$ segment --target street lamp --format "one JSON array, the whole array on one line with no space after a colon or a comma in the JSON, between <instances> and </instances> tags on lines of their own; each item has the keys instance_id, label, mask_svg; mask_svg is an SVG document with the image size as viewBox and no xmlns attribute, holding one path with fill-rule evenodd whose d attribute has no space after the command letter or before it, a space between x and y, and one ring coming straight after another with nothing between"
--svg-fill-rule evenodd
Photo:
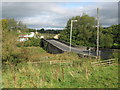
<instances>
[{"instance_id":1,"label":"street lamp","mask_svg":"<svg viewBox=\"0 0 120 90\"><path fill-rule=\"evenodd\" d=\"M97 44L97 48L96 55L99 56L99 8L97 8L97 41L96 39Z\"/></svg>"},{"instance_id":2,"label":"street lamp","mask_svg":"<svg viewBox=\"0 0 120 90\"><path fill-rule=\"evenodd\" d=\"M77 22L77 20L71 20L71 25L70 36L70 53L71 51L71 44L72 36L72 32L73 22Z\"/></svg>"}]
</instances>

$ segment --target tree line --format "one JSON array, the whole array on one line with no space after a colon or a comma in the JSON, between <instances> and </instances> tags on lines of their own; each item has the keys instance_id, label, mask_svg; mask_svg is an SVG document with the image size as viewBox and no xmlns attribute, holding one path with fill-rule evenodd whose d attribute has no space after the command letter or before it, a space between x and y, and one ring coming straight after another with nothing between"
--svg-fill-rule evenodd
<instances>
[{"instance_id":1,"label":"tree line","mask_svg":"<svg viewBox=\"0 0 120 90\"><path fill-rule=\"evenodd\" d=\"M77 16L73 17L70 19L69 19L65 28L61 33L60 35L61 35L60 39L69 43L70 39L70 32L71 24L71 20L76 20L78 21L73 23L72 39L72 44L75 45L81 46L96 47L96 36L97 38L96 32L97 34L96 19L93 17L91 17L87 15L82 15L84 16ZM120 48L120 24L118 25L113 25L109 27L105 28L101 26L100 27L100 47L103 48Z\"/></svg>"},{"instance_id":2,"label":"tree line","mask_svg":"<svg viewBox=\"0 0 120 90\"><path fill-rule=\"evenodd\" d=\"M54 34L58 34L63 30L59 30L49 29L45 30L44 28L37 30L37 32L42 33ZM36 29L29 29L29 32L36 32Z\"/></svg>"}]
</instances>

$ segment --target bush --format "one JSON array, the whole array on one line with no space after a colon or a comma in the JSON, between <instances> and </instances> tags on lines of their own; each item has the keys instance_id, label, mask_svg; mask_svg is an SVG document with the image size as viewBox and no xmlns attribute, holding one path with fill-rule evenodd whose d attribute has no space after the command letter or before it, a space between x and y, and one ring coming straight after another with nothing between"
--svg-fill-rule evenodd
<instances>
[{"instance_id":1,"label":"bush","mask_svg":"<svg viewBox=\"0 0 120 90\"><path fill-rule=\"evenodd\" d=\"M20 48L16 45L20 42L16 41L19 39L18 36L17 28L16 27L18 26L17 21L16 21L13 19L4 19L0 20L0 30L2 30L2 63L5 64L6 62L10 63L8 62L12 63L17 64L17 63L25 61L29 59L29 51L25 48ZM22 30L26 31L23 29L23 26L26 26L24 25L20 25L20 22L19 25L22 29ZM1 27L2 25L2 29ZM12 27L14 28L11 28Z\"/></svg>"},{"instance_id":2,"label":"bush","mask_svg":"<svg viewBox=\"0 0 120 90\"><path fill-rule=\"evenodd\" d=\"M2 63L8 62L16 64L20 62L27 61L29 58L29 51L25 48L22 47L22 48L17 47L18 42L19 43L18 41L17 43L18 37L13 30L12 32L10 31L5 30L3 31L2 46Z\"/></svg>"},{"instance_id":3,"label":"bush","mask_svg":"<svg viewBox=\"0 0 120 90\"><path fill-rule=\"evenodd\" d=\"M23 45L25 47L29 47L36 46L34 47L40 46L40 39L38 38L29 38L29 40L24 42L19 43L18 46L22 46Z\"/></svg>"}]
</instances>

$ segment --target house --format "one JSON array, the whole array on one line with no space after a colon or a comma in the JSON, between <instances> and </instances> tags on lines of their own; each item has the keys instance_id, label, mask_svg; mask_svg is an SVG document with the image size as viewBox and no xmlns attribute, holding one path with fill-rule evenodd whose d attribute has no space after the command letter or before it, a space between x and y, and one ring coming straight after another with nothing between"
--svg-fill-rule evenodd
<instances>
[{"instance_id":1,"label":"house","mask_svg":"<svg viewBox=\"0 0 120 90\"><path fill-rule=\"evenodd\" d=\"M60 35L61 34L58 34L54 36L54 39L59 39Z\"/></svg>"},{"instance_id":2,"label":"house","mask_svg":"<svg viewBox=\"0 0 120 90\"><path fill-rule=\"evenodd\" d=\"M35 33L34 32L30 32L30 34L24 35L19 35L19 41L21 42L26 41L30 38L35 36Z\"/></svg>"}]
</instances>

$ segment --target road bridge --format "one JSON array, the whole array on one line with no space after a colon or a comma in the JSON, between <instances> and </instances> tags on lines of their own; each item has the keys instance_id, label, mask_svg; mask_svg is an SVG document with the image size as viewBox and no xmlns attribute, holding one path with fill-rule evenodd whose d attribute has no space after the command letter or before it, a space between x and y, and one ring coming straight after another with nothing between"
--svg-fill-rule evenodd
<instances>
[{"instance_id":1,"label":"road bridge","mask_svg":"<svg viewBox=\"0 0 120 90\"><path fill-rule=\"evenodd\" d=\"M41 42L41 47L45 47L43 48L50 53L55 53L53 54L57 53L70 52L70 46L64 43L58 41L54 39L42 39ZM89 57L98 58L95 56L95 52L91 52L85 49L81 49L77 47L71 47L71 52L73 52L79 54L79 56L84 57Z\"/></svg>"}]
</instances>

